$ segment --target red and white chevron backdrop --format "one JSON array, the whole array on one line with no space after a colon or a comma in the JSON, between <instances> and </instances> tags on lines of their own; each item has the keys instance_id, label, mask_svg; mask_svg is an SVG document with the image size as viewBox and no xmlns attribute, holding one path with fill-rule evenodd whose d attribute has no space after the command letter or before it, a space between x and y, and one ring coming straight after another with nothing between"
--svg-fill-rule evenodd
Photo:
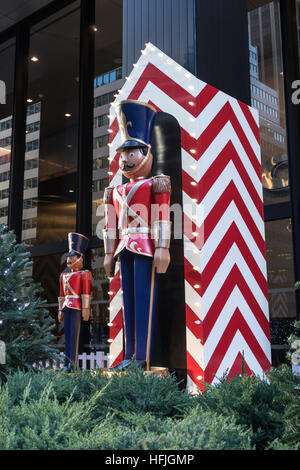
<instances>
[{"instance_id":1,"label":"red and white chevron backdrop","mask_svg":"<svg viewBox=\"0 0 300 470\"><path fill-rule=\"evenodd\" d=\"M185 277L186 330L188 387L191 392L202 388L201 382L214 383L226 373L230 376L241 371L242 361L247 372L262 376L271 365L271 356L265 246L258 115L256 110L231 97L198 79L149 42L110 108L110 184L114 186L123 182L118 167L118 155L115 150L121 142L114 107L117 102L124 99L132 99L153 104L157 110L169 113L178 120L181 130L183 218ZM122 324L122 296L118 266L110 287L110 365L115 365L122 360L123 339Z\"/></svg>"}]
</instances>

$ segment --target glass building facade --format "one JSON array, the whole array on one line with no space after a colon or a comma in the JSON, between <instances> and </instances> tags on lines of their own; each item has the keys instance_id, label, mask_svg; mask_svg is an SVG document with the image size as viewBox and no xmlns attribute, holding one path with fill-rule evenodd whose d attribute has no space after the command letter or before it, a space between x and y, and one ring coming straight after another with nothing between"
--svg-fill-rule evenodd
<instances>
[{"instance_id":1,"label":"glass building facade","mask_svg":"<svg viewBox=\"0 0 300 470\"><path fill-rule=\"evenodd\" d=\"M32 276L43 285L49 313L57 320L58 277L65 267L68 231L78 231L91 238L85 266L93 271L91 320L82 328L81 349L108 351L108 310L109 288L103 269L103 245L99 236L103 227L103 192L109 181L109 107L125 80L145 43L151 41L201 79L250 104L259 111L268 280L272 348L274 365L284 359L287 340L294 320L299 317L299 300L293 284L300 278L300 198L299 194L300 160L300 146L298 132L300 122L299 105L291 98L300 86L299 54L300 50L300 0L241 0L240 4L215 0L210 2L170 0L65 0L50 2L0 32L0 79L6 86L6 101L0 105L0 221L15 231L18 240L25 242L33 256ZM202 46L205 30L202 23L212 13L216 20L209 23L210 33L216 40ZM237 69L231 66L235 57L243 63L245 72L237 77ZM57 323L57 345L63 342L62 326Z\"/></svg>"}]
</instances>

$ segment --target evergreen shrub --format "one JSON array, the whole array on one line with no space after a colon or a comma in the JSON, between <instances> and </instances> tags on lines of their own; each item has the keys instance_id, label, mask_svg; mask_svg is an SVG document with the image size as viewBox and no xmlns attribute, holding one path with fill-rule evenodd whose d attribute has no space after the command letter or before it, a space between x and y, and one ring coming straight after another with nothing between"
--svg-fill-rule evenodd
<instances>
[{"instance_id":1,"label":"evergreen shrub","mask_svg":"<svg viewBox=\"0 0 300 470\"><path fill-rule=\"evenodd\" d=\"M70 374L59 371L44 370L39 372L18 371L8 375L7 383L0 389L0 449L65 450L76 449L85 450L169 450L271 449L276 450L299 449L299 377L295 378L287 367L269 371L269 381L253 377L242 376L222 381L216 386L208 386L205 394L193 396L181 390L173 377L145 376L142 370L134 367L124 373L119 373L109 377L101 372L77 371Z\"/></svg>"},{"instance_id":2,"label":"evergreen shrub","mask_svg":"<svg viewBox=\"0 0 300 470\"><path fill-rule=\"evenodd\" d=\"M283 422L280 417L284 411L284 405L282 401L282 393L276 382L253 376L249 376L242 374L227 380L224 377L217 385L206 385L206 392L202 395L198 397L199 406L205 410L210 410L224 416L233 417L237 424L248 426L252 432L252 444L258 450L265 449L268 444L277 438L281 438L284 428Z\"/></svg>"}]
</instances>

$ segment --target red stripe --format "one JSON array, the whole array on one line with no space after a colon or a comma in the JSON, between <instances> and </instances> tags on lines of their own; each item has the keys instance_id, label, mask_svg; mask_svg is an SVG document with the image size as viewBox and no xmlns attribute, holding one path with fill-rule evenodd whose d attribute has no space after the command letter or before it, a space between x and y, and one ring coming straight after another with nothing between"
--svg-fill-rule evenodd
<instances>
[{"instance_id":1,"label":"red stripe","mask_svg":"<svg viewBox=\"0 0 300 470\"><path fill-rule=\"evenodd\" d=\"M187 373L188 375L197 386L203 391L205 388L203 384L201 384L201 380L200 380L196 377L202 377L202 380L204 380L204 373L202 369L199 365L194 359L188 351L187 352Z\"/></svg>"},{"instance_id":2,"label":"red stripe","mask_svg":"<svg viewBox=\"0 0 300 470\"><path fill-rule=\"evenodd\" d=\"M225 169L231 160L234 165L254 204L262 218L264 218L263 211L263 203L260 196L257 191L232 142L229 141L204 174L199 183L203 197L209 191L220 175Z\"/></svg>"},{"instance_id":3,"label":"red stripe","mask_svg":"<svg viewBox=\"0 0 300 470\"><path fill-rule=\"evenodd\" d=\"M110 281L110 283L109 290L114 293L110 296L110 301L113 299L116 294L118 294L120 287L121 289L120 271L118 271L115 275Z\"/></svg>"},{"instance_id":4,"label":"red stripe","mask_svg":"<svg viewBox=\"0 0 300 470\"><path fill-rule=\"evenodd\" d=\"M219 92L219 90L207 84L199 94L197 97L197 107L198 115L201 113L210 102Z\"/></svg>"},{"instance_id":5,"label":"red stripe","mask_svg":"<svg viewBox=\"0 0 300 470\"><path fill-rule=\"evenodd\" d=\"M216 249L202 273L202 296L210 284L217 271L223 262L226 256L234 244L237 246L245 262L248 266L250 271L261 289L264 295L268 300L267 281L257 264L256 261L237 227L234 222L229 228Z\"/></svg>"},{"instance_id":6,"label":"red stripe","mask_svg":"<svg viewBox=\"0 0 300 470\"><path fill-rule=\"evenodd\" d=\"M182 174L182 182L184 191L191 197L201 201L206 195L220 176L225 170L230 161L232 162L257 210L263 221L264 217L263 208L263 203L252 181L231 141L229 141L212 163L198 183L187 173L183 169ZM191 184L193 183L197 183L196 185Z\"/></svg>"},{"instance_id":7,"label":"red stripe","mask_svg":"<svg viewBox=\"0 0 300 470\"><path fill-rule=\"evenodd\" d=\"M237 356L233 365L228 373L227 378L229 379L235 376L240 375L241 375L242 372L249 376L253 376L253 373L240 352L239 352Z\"/></svg>"},{"instance_id":8,"label":"red stripe","mask_svg":"<svg viewBox=\"0 0 300 470\"><path fill-rule=\"evenodd\" d=\"M249 210L237 189L233 181L231 181L220 198L219 199L204 221L204 230L199 232L204 233L204 241L206 241L212 233L219 221L231 202L234 202L246 225L263 257L265 258L265 242L250 213Z\"/></svg>"},{"instance_id":9,"label":"red stripe","mask_svg":"<svg viewBox=\"0 0 300 470\"><path fill-rule=\"evenodd\" d=\"M255 357L264 371L268 370L271 366L271 365L263 350L238 309L236 309L222 336L221 337L217 346L205 370L205 378L206 382L210 383L212 382L219 367L235 335L237 331L240 331L249 347L252 351Z\"/></svg>"},{"instance_id":10,"label":"red stripe","mask_svg":"<svg viewBox=\"0 0 300 470\"><path fill-rule=\"evenodd\" d=\"M110 161L109 171L113 173L113 175L111 175L110 180L111 181L112 179L116 174L119 170L119 156L120 155L116 154L113 159L113 160Z\"/></svg>"},{"instance_id":11,"label":"red stripe","mask_svg":"<svg viewBox=\"0 0 300 470\"><path fill-rule=\"evenodd\" d=\"M187 303L186 304L186 324L187 328L191 331L196 338L202 341L203 341L203 326L202 322L192 309L191 309Z\"/></svg>"},{"instance_id":12,"label":"red stripe","mask_svg":"<svg viewBox=\"0 0 300 470\"><path fill-rule=\"evenodd\" d=\"M110 367L114 367L120 363L121 361L122 363L123 357L123 351L121 351L117 357L111 365Z\"/></svg>"},{"instance_id":13,"label":"red stripe","mask_svg":"<svg viewBox=\"0 0 300 470\"><path fill-rule=\"evenodd\" d=\"M227 102L203 132L200 138L201 139L200 146L201 155L203 154L215 139L220 132L229 120L238 137L260 181L261 181L261 166L248 139L235 114L229 102Z\"/></svg>"},{"instance_id":14,"label":"red stripe","mask_svg":"<svg viewBox=\"0 0 300 470\"><path fill-rule=\"evenodd\" d=\"M109 128L112 132L109 135L109 142L112 143L119 130L119 125L118 127L117 119L114 119L111 124Z\"/></svg>"},{"instance_id":15,"label":"red stripe","mask_svg":"<svg viewBox=\"0 0 300 470\"><path fill-rule=\"evenodd\" d=\"M189 101L197 102L196 100L188 91L183 88L160 70L155 66L153 64L149 63L146 67L133 88L128 97L128 99L133 99L138 100L144 89L149 82L151 82L165 93L167 92L167 95L177 103L195 117L197 116L197 106L190 106Z\"/></svg>"},{"instance_id":16,"label":"red stripe","mask_svg":"<svg viewBox=\"0 0 300 470\"><path fill-rule=\"evenodd\" d=\"M196 247L199 251L203 246L204 240L204 234L203 227L198 227L184 212L183 214L183 219L184 235L195 245L195 249Z\"/></svg>"},{"instance_id":17,"label":"red stripe","mask_svg":"<svg viewBox=\"0 0 300 470\"><path fill-rule=\"evenodd\" d=\"M263 257L265 258L265 242L246 205L240 195L233 181L231 181L212 209L206 217L202 225L200 226L196 225L194 221L191 221L185 213L183 213L184 233L190 240L194 242L198 249L201 249L204 243L206 242L230 204L232 201L236 206L238 211L240 212L241 216L245 223ZM198 234L197 239L191 232L197 232ZM188 176L185 172L183 179L187 180ZM194 192L191 196L197 196ZM201 202L199 198L197 200Z\"/></svg>"},{"instance_id":18,"label":"red stripe","mask_svg":"<svg viewBox=\"0 0 300 470\"><path fill-rule=\"evenodd\" d=\"M260 142L259 128L249 108L249 106L242 102L238 100L237 100L240 107L256 139L259 144Z\"/></svg>"},{"instance_id":19,"label":"red stripe","mask_svg":"<svg viewBox=\"0 0 300 470\"><path fill-rule=\"evenodd\" d=\"M199 271L194 270L193 267L185 257L184 260L184 264L185 280L191 284L191 285L198 284L201 286L201 276L199 272ZM199 290L199 295L203 295L201 293L201 287Z\"/></svg>"},{"instance_id":20,"label":"red stripe","mask_svg":"<svg viewBox=\"0 0 300 470\"><path fill-rule=\"evenodd\" d=\"M236 265L234 265L224 283L215 298L203 321L203 342L205 343L210 333L225 305L235 286L238 287L254 316L268 339L270 340L270 329L269 322L264 313L261 307L246 281Z\"/></svg>"},{"instance_id":21,"label":"red stripe","mask_svg":"<svg viewBox=\"0 0 300 470\"><path fill-rule=\"evenodd\" d=\"M123 327L123 321L122 308L116 315L112 321L113 326L111 326L109 330L110 334L110 339L113 341L122 329Z\"/></svg>"}]
</instances>

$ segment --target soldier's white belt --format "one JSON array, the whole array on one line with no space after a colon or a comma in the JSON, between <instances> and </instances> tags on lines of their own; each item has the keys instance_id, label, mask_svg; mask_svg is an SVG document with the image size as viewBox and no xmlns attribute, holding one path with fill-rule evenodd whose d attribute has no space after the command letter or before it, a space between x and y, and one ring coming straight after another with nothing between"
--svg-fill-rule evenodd
<instances>
[{"instance_id":1,"label":"soldier's white belt","mask_svg":"<svg viewBox=\"0 0 300 470\"><path fill-rule=\"evenodd\" d=\"M122 235L137 234L142 233L140 234L144 234L151 233L151 229L147 227L130 227L128 228L122 229L121 232Z\"/></svg>"},{"instance_id":2,"label":"soldier's white belt","mask_svg":"<svg viewBox=\"0 0 300 470\"><path fill-rule=\"evenodd\" d=\"M81 298L81 296L77 295L66 295L65 298L66 299Z\"/></svg>"}]
</instances>

